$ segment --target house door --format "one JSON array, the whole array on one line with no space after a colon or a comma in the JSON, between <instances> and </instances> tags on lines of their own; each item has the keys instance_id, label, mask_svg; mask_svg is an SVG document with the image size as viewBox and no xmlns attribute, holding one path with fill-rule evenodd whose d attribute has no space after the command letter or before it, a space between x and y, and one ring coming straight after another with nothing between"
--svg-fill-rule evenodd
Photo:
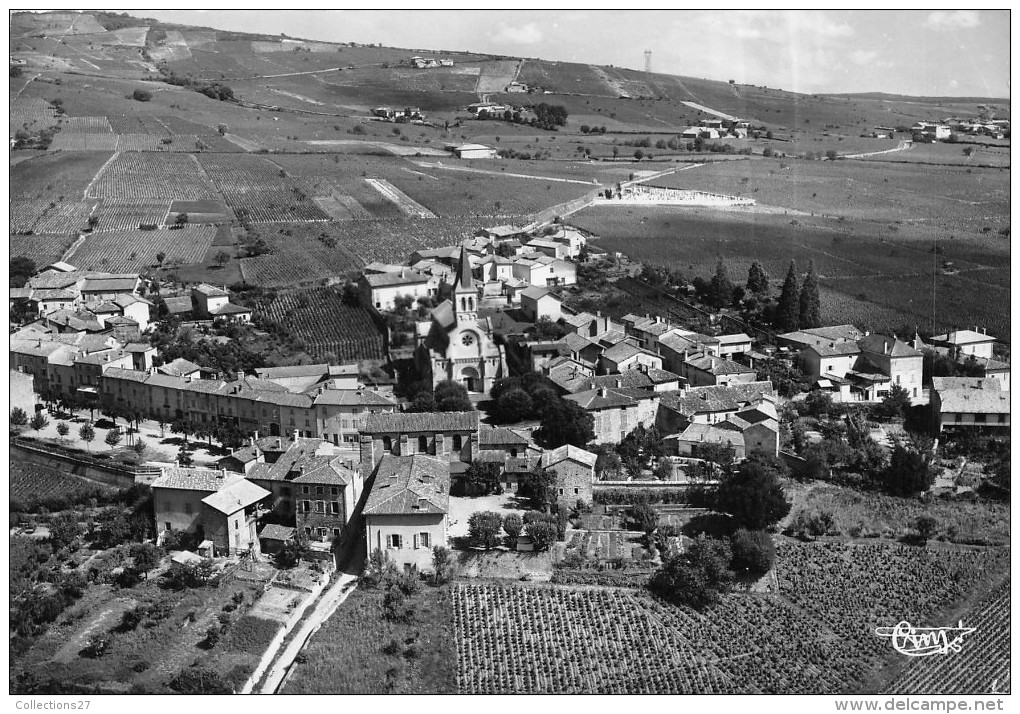
<instances>
[{"instance_id":1,"label":"house door","mask_svg":"<svg viewBox=\"0 0 1020 714\"><path fill-rule=\"evenodd\" d=\"M280 436L280 425L277 423L270 423L270 436Z\"/></svg>"}]
</instances>

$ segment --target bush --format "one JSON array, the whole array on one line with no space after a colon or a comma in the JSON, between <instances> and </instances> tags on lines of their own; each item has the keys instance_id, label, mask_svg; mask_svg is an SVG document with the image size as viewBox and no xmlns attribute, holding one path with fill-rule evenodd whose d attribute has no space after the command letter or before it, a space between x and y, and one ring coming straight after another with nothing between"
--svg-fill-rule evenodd
<instances>
[{"instance_id":1,"label":"bush","mask_svg":"<svg viewBox=\"0 0 1020 714\"><path fill-rule=\"evenodd\" d=\"M182 694L227 694L232 693L232 689L214 670L196 666L181 670L168 684L171 689Z\"/></svg>"},{"instance_id":2,"label":"bush","mask_svg":"<svg viewBox=\"0 0 1020 714\"><path fill-rule=\"evenodd\" d=\"M731 541L731 548L733 556L731 567L736 573L745 572L757 576L763 575L771 569L775 561L776 554L774 544L769 534L764 531L751 531L741 528L736 531Z\"/></svg>"},{"instance_id":3,"label":"bush","mask_svg":"<svg viewBox=\"0 0 1020 714\"><path fill-rule=\"evenodd\" d=\"M556 524L547 521L531 522L527 527L527 532L534 542L536 552L546 550L555 542L557 536L557 528Z\"/></svg>"},{"instance_id":4,"label":"bush","mask_svg":"<svg viewBox=\"0 0 1020 714\"><path fill-rule=\"evenodd\" d=\"M102 657L108 650L111 643L111 639L108 635L102 634L98 634L93 636L88 640L86 645L79 653L80 656L93 659Z\"/></svg>"},{"instance_id":5,"label":"bush","mask_svg":"<svg viewBox=\"0 0 1020 714\"><path fill-rule=\"evenodd\" d=\"M838 533L835 517L830 511L822 511L812 512L802 509L796 513L786 531L788 534L803 538L808 537L825 535Z\"/></svg>"},{"instance_id":6,"label":"bush","mask_svg":"<svg viewBox=\"0 0 1020 714\"><path fill-rule=\"evenodd\" d=\"M521 517L514 513L510 513L503 518L502 527L509 538L511 547L515 547L518 538L524 525Z\"/></svg>"},{"instance_id":7,"label":"bush","mask_svg":"<svg viewBox=\"0 0 1020 714\"><path fill-rule=\"evenodd\" d=\"M722 594L729 591L734 574L728 569L733 557L727 541L707 538L700 534L684 553L668 558L650 580L649 585L653 592L674 603L700 608L718 601Z\"/></svg>"},{"instance_id":8,"label":"bush","mask_svg":"<svg viewBox=\"0 0 1020 714\"><path fill-rule=\"evenodd\" d=\"M502 527L502 518L497 512L475 512L469 518L469 536L472 547L481 547L488 550L499 545L499 534Z\"/></svg>"},{"instance_id":9,"label":"bush","mask_svg":"<svg viewBox=\"0 0 1020 714\"><path fill-rule=\"evenodd\" d=\"M142 102L149 102L152 98L152 93L146 90L140 89L135 89L133 92L132 97L134 100Z\"/></svg>"}]
</instances>

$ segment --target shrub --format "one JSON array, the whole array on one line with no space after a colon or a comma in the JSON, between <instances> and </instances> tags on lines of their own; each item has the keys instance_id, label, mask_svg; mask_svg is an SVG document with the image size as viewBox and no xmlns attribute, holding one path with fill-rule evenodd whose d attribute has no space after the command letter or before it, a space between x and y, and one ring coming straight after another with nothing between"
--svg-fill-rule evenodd
<instances>
[{"instance_id":1,"label":"shrub","mask_svg":"<svg viewBox=\"0 0 1020 714\"><path fill-rule=\"evenodd\" d=\"M743 528L736 531L731 541L731 548L733 556L731 565L733 570L737 572L745 572L757 576L763 575L771 569L775 561L776 552L774 544L769 534L764 531L749 531Z\"/></svg>"},{"instance_id":2,"label":"shrub","mask_svg":"<svg viewBox=\"0 0 1020 714\"><path fill-rule=\"evenodd\" d=\"M527 527L527 532L534 542L536 552L546 550L555 542L557 536L557 526L553 523L546 521L531 522Z\"/></svg>"},{"instance_id":3,"label":"shrub","mask_svg":"<svg viewBox=\"0 0 1020 714\"><path fill-rule=\"evenodd\" d=\"M135 89L132 94L132 98L137 101L144 102L149 102L152 98L152 93L149 91L141 89Z\"/></svg>"},{"instance_id":4,"label":"shrub","mask_svg":"<svg viewBox=\"0 0 1020 714\"><path fill-rule=\"evenodd\" d=\"M232 652L242 652L255 655L261 655L280 628L280 623L248 615L239 618L231 628L224 648Z\"/></svg>"},{"instance_id":5,"label":"shrub","mask_svg":"<svg viewBox=\"0 0 1020 714\"><path fill-rule=\"evenodd\" d=\"M502 518L497 512L475 512L469 518L469 536L472 546L481 547L488 550L499 545L499 535L502 525Z\"/></svg>"},{"instance_id":6,"label":"shrub","mask_svg":"<svg viewBox=\"0 0 1020 714\"><path fill-rule=\"evenodd\" d=\"M80 656L94 659L102 657L108 650L111 643L111 639L108 635L102 634L98 634L93 636L88 640L86 645L79 653Z\"/></svg>"},{"instance_id":7,"label":"shrub","mask_svg":"<svg viewBox=\"0 0 1020 714\"><path fill-rule=\"evenodd\" d=\"M230 694L232 690L219 674L212 670L202 667L196 666L181 670L168 684L171 689L182 694Z\"/></svg>"},{"instance_id":8,"label":"shrub","mask_svg":"<svg viewBox=\"0 0 1020 714\"><path fill-rule=\"evenodd\" d=\"M515 547L518 538L524 525L521 517L514 513L509 513L503 519L502 526L509 538L511 547Z\"/></svg>"}]
</instances>

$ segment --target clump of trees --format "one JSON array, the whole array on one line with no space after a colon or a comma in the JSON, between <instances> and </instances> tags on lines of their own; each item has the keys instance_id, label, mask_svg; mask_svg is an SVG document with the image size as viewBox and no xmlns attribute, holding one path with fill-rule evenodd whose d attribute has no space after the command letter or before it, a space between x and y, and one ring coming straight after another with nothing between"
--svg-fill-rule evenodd
<instances>
[{"instance_id":1,"label":"clump of trees","mask_svg":"<svg viewBox=\"0 0 1020 714\"><path fill-rule=\"evenodd\" d=\"M496 381L490 391L490 395L494 404L492 415L496 423L514 423L529 419L542 419L548 409L553 408L556 402L562 401L554 385L547 377L536 372L530 372L520 376L504 378Z\"/></svg>"},{"instance_id":2,"label":"clump of trees","mask_svg":"<svg viewBox=\"0 0 1020 714\"><path fill-rule=\"evenodd\" d=\"M703 608L716 602L731 589L734 575L730 568L732 553L729 543L723 539L712 539L700 533L684 552L667 558L649 581L649 588L656 594L673 603L699 608Z\"/></svg>"}]
</instances>

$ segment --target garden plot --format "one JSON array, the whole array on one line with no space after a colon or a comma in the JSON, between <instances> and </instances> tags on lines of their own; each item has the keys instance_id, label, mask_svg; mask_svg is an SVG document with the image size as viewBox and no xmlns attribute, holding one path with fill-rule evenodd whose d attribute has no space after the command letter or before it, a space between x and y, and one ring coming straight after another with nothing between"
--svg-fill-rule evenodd
<instances>
[{"instance_id":1,"label":"garden plot","mask_svg":"<svg viewBox=\"0 0 1020 714\"><path fill-rule=\"evenodd\" d=\"M156 155L128 152L119 155L105 167L88 190L88 197L105 198L198 200L217 198L216 193L193 155L171 153Z\"/></svg>"},{"instance_id":2,"label":"garden plot","mask_svg":"<svg viewBox=\"0 0 1020 714\"><path fill-rule=\"evenodd\" d=\"M150 266L157 264L157 253L165 253L164 263L179 261L183 264L195 264L203 261L213 242L217 228L210 226L186 226L182 229L142 230L114 231L89 235L66 259L81 269L124 273L141 271Z\"/></svg>"},{"instance_id":3,"label":"garden plot","mask_svg":"<svg viewBox=\"0 0 1020 714\"><path fill-rule=\"evenodd\" d=\"M393 203L406 215L419 218L436 218L435 214L419 204L384 179L365 178L365 181L376 190L385 198Z\"/></svg>"},{"instance_id":4,"label":"garden plot","mask_svg":"<svg viewBox=\"0 0 1020 714\"><path fill-rule=\"evenodd\" d=\"M132 199L103 199L93 214L98 218L98 222L94 227L94 232L118 231L139 229L143 226L161 227L165 224L171 202L166 200Z\"/></svg>"}]
</instances>

